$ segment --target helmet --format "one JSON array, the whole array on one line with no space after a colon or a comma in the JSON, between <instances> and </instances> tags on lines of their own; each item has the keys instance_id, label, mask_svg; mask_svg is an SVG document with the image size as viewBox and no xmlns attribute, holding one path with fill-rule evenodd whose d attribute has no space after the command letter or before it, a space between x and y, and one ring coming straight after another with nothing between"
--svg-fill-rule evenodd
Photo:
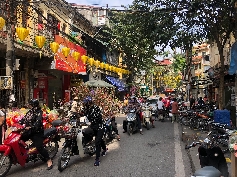
<instances>
[{"instance_id":1,"label":"helmet","mask_svg":"<svg viewBox=\"0 0 237 177\"><path fill-rule=\"evenodd\" d=\"M91 103L92 101L92 97L91 96L87 96L83 101L84 104Z\"/></svg>"},{"instance_id":2,"label":"helmet","mask_svg":"<svg viewBox=\"0 0 237 177\"><path fill-rule=\"evenodd\" d=\"M31 105L33 107L38 107L39 105L39 101L37 99L33 99L29 101L29 105Z\"/></svg>"}]
</instances>

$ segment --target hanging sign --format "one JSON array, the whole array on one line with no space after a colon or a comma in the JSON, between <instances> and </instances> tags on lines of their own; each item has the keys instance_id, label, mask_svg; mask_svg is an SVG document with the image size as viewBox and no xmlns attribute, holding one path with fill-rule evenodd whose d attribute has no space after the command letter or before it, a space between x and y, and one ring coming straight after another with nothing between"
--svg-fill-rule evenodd
<instances>
[{"instance_id":1,"label":"hanging sign","mask_svg":"<svg viewBox=\"0 0 237 177\"><path fill-rule=\"evenodd\" d=\"M13 80L11 76L0 76L0 90L9 89L13 89Z\"/></svg>"}]
</instances>

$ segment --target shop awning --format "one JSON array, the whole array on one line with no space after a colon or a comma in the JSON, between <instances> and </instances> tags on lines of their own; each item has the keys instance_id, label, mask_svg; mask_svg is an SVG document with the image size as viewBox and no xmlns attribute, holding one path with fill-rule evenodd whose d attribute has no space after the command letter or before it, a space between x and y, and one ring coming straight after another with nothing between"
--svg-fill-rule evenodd
<instances>
[{"instance_id":1,"label":"shop awning","mask_svg":"<svg viewBox=\"0 0 237 177\"><path fill-rule=\"evenodd\" d=\"M126 84L120 79L109 76L107 76L106 79L111 82L111 84L117 87L121 88L125 88L126 86Z\"/></svg>"}]
</instances>

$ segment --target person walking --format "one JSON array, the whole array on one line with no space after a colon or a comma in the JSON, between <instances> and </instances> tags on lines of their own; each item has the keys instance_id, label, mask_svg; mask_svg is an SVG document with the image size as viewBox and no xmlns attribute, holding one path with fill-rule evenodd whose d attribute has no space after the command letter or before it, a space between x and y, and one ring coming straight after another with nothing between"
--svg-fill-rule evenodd
<instances>
[{"instance_id":1,"label":"person walking","mask_svg":"<svg viewBox=\"0 0 237 177\"><path fill-rule=\"evenodd\" d=\"M94 133L95 137L96 153L96 158L94 164L94 166L99 166L100 164L100 159L99 161L100 156L100 152L102 156L105 156L107 151L106 145L103 139L103 137L105 130L104 122L100 108L96 105L94 104L91 96L87 96L83 101L84 107L83 113L88 119L91 124L87 129L92 129ZM101 148L103 149L102 154L101 152Z\"/></svg>"},{"instance_id":2,"label":"person walking","mask_svg":"<svg viewBox=\"0 0 237 177\"><path fill-rule=\"evenodd\" d=\"M171 120L173 124L174 122L175 121L178 119L179 110L178 112L179 108L178 103L176 98L173 98L172 109L171 113L173 114L172 119Z\"/></svg>"},{"instance_id":3,"label":"person walking","mask_svg":"<svg viewBox=\"0 0 237 177\"><path fill-rule=\"evenodd\" d=\"M192 94L191 96L190 94L190 101L189 99L190 103L190 109L193 109L195 105L195 99Z\"/></svg>"}]
</instances>

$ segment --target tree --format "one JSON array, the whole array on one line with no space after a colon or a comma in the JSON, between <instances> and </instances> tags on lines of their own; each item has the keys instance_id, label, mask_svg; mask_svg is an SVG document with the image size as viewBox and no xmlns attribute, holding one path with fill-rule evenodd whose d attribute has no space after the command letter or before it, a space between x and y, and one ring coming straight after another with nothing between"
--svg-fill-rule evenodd
<instances>
[{"instance_id":1,"label":"tree","mask_svg":"<svg viewBox=\"0 0 237 177\"><path fill-rule=\"evenodd\" d=\"M158 26L159 23L167 23L171 24L174 22L171 18L158 18L157 15L160 15L152 11L151 7L147 6L137 7L136 2L125 11L119 12L111 12L110 18L111 48L116 48L124 53L124 63L132 73L133 77L139 74L141 70L145 70L147 73L151 73L154 65L154 59L158 52L155 48L158 39L153 37L159 33L161 41L166 41L172 36L171 33L162 33L163 29L159 29ZM153 19L161 19L157 21Z\"/></svg>"},{"instance_id":2,"label":"tree","mask_svg":"<svg viewBox=\"0 0 237 177\"><path fill-rule=\"evenodd\" d=\"M152 11L159 18L154 21L160 21L160 17L168 17L169 20L159 24L154 31L158 31L164 29L162 34L172 31L172 37L167 41L162 41L161 34L152 34L156 40L158 44L168 43L172 48L177 47L182 47L187 49L190 43L197 42L207 39L212 42L216 43L219 51L221 67L220 70L219 98L219 105L220 109L223 109L224 99L224 79L225 71L223 49L232 32L234 33L235 26L234 19L234 0L221 0L211 1L191 0L188 1L184 0L172 0L168 1L158 0L154 1L148 0L135 0L136 8L140 9L144 7L144 5L152 7ZM170 18L175 19L175 23L169 24ZM173 33L174 29L177 30Z\"/></svg>"}]
</instances>

